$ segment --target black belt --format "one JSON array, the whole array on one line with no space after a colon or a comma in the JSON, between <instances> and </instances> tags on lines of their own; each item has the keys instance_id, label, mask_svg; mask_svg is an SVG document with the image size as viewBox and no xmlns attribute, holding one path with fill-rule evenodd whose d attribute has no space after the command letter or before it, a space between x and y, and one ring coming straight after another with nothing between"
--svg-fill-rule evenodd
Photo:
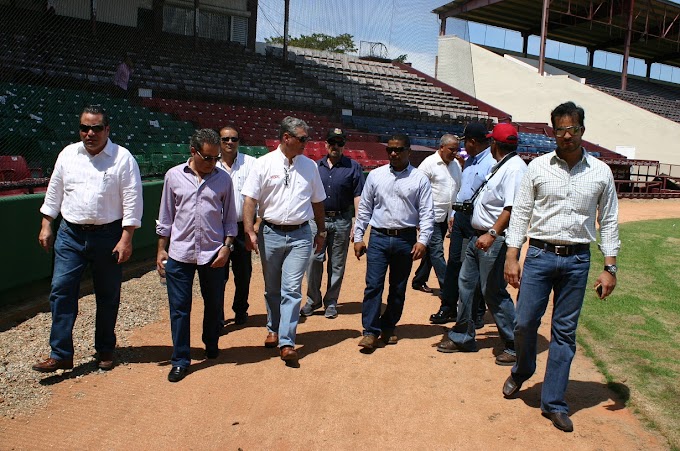
<instances>
[{"instance_id":1,"label":"black belt","mask_svg":"<svg viewBox=\"0 0 680 451\"><path fill-rule=\"evenodd\" d=\"M265 220L264 224L275 230L283 231L284 232L289 232L297 230L303 227L308 224L308 222L304 222L300 224L294 225L279 225L271 223Z\"/></svg>"},{"instance_id":2,"label":"black belt","mask_svg":"<svg viewBox=\"0 0 680 451\"><path fill-rule=\"evenodd\" d=\"M372 230L390 236L397 236L406 234L415 233L417 228L413 227L407 227L409 228L396 229L374 228L372 228Z\"/></svg>"},{"instance_id":3,"label":"black belt","mask_svg":"<svg viewBox=\"0 0 680 451\"><path fill-rule=\"evenodd\" d=\"M572 255L586 252L590 250L590 244L582 244L560 245L556 245L537 239L530 238L529 245L546 250L560 256L568 256Z\"/></svg>"},{"instance_id":4,"label":"black belt","mask_svg":"<svg viewBox=\"0 0 680 451\"><path fill-rule=\"evenodd\" d=\"M120 226L123 220L118 220L110 223L97 225L95 224L80 224L72 223L68 221L64 221L70 226L85 232L91 232L105 230L113 226Z\"/></svg>"},{"instance_id":5,"label":"black belt","mask_svg":"<svg viewBox=\"0 0 680 451\"><path fill-rule=\"evenodd\" d=\"M330 211L326 210L325 212L325 216L328 217L333 217L340 216L344 215L347 211L348 210L342 211Z\"/></svg>"},{"instance_id":6,"label":"black belt","mask_svg":"<svg viewBox=\"0 0 680 451\"><path fill-rule=\"evenodd\" d=\"M474 229L476 236L479 237L483 235L488 233L488 231L484 230L482 230ZM504 231L497 234L499 236L505 236L505 231Z\"/></svg>"}]
</instances>

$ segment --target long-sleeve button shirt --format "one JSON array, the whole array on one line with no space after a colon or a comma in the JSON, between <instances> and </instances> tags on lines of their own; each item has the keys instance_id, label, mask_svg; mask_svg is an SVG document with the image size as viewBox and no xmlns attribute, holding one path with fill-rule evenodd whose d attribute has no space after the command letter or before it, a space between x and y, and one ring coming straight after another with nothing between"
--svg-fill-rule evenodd
<instances>
[{"instance_id":1,"label":"long-sleeve button shirt","mask_svg":"<svg viewBox=\"0 0 680 451\"><path fill-rule=\"evenodd\" d=\"M471 223L472 227L478 230L486 231L492 227L501 215L504 209L508 207L513 207L515 197L523 176L527 169L527 164L516 154L508 159L489 180L487 184L482 189L475 202Z\"/></svg>"},{"instance_id":2,"label":"long-sleeve button shirt","mask_svg":"<svg viewBox=\"0 0 680 451\"><path fill-rule=\"evenodd\" d=\"M324 201L324 207L326 211L344 211L349 209L353 204L354 198L360 196L364 185L364 179L361 167L357 162L343 155L338 162L331 168L328 162L327 156L317 162L319 172L327 197Z\"/></svg>"},{"instance_id":3,"label":"long-sleeve button shirt","mask_svg":"<svg viewBox=\"0 0 680 451\"><path fill-rule=\"evenodd\" d=\"M274 151L260 157L253 166L242 190L243 195L255 199L258 203L258 212L262 219L268 222L279 225L299 225L313 218L314 214L311 203L323 202L326 196L319 174L316 163L304 155L298 155L293 158L293 163L289 165L289 161L279 148Z\"/></svg>"},{"instance_id":4,"label":"long-sleeve button shirt","mask_svg":"<svg viewBox=\"0 0 680 451\"><path fill-rule=\"evenodd\" d=\"M434 210L430 183L425 175L410 165L405 169L399 172L393 171L389 164L372 170L368 175L361 197L355 224L355 242L362 241L368 224L375 228L398 229L417 227L421 230L417 241L427 246L434 227Z\"/></svg>"},{"instance_id":5,"label":"long-sleeve button shirt","mask_svg":"<svg viewBox=\"0 0 680 451\"><path fill-rule=\"evenodd\" d=\"M236 213L231 179L225 171L216 169L200 181L186 162L167 171L163 188L156 232L159 236L170 237L169 255L173 260L201 265L209 263L221 248L227 236L237 236Z\"/></svg>"},{"instance_id":6,"label":"long-sleeve button shirt","mask_svg":"<svg viewBox=\"0 0 680 451\"><path fill-rule=\"evenodd\" d=\"M470 200L477 189L481 186L490 170L496 163L490 152L490 148L488 148L474 157L471 157L466 160L461 177L461 185L457 197L457 202L464 202Z\"/></svg>"},{"instance_id":7,"label":"long-sleeve button shirt","mask_svg":"<svg viewBox=\"0 0 680 451\"><path fill-rule=\"evenodd\" d=\"M555 244L586 244L596 240L596 218L600 226L600 248L604 256L616 256L620 247L618 228L618 202L612 173L609 167L583 150L583 155L580 161L570 170L567 163L554 152L538 157L531 162L521 182L519 193L516 195L506 240L508 247L520 248L526 236Z\"/></svg>"},{"instance_id":8,"label":"long-sleeve button shirt","mask_svg":"<svg viewBox=\"0 0 680 451\"><path fill-rule=\"evenodd\" d=\"M446 221L451 211L452 204L455 200L461 185L461 169L455 160L448 164L443 161L438 151L429 156L419 165L418 170L424 173L428 178L430 182L433 196L435 222L439 223Z\"/></svg>"},{"instance_id":9,"label":"long-sleeve button shirt","mask_svg":"<svg viewBox=\"0 0 680 451\"><path fill-rule=\"evenodd\" d=\"M243 221L243 206L244 200L241 191L249 174L249 173L256 161L255 157L238 152L233 164L230 169L221 161L218 162L217 167L227 172L231 177L237 218L238 223Z\"/></svg>"},{"instance_id":10,"label":"long-sleeve button shirt","mask_svg":"<svg viewBox=\"0 0 680 451\"><path fill-rule=\"evenodd\" d=\"M72 144L64 148L57 159L40 212L55 219L60 213L66 221L77 224L106 224L122 219L122 226L140 227L143 210L142 183L137 162L127 149L109 141L101 152L93 156L87 152L82 142Z\"/></svg>"}]
</instances>

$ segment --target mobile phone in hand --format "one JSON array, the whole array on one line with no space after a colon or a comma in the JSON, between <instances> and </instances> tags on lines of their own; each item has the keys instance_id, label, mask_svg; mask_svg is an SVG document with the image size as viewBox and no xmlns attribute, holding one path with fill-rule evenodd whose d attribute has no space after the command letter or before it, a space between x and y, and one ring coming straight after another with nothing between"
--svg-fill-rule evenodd
<instances>
[{"instance_id":1,"label":"mobile phone in hand","mask_svg":"<svg viewBox=\"0 0 680 451\"><path fill-rule=\"evenodd\" d=\"M114 251L113 253L112 251L111 257L112 261L116 264L118 264L119 257L119 253L118 251Z\"/></svg>"},{"instance_id":2,"label":"mobile phone in hand","mask_svg":"<svg viewBox=\"0 0 680 451\"><path fill-rule=\"evenodd\" d=\"M602 298L603 290L602 286L603 285L599 284L595 287L595 289L597 293L599 298Z\"/></svg>"}]
</instances>

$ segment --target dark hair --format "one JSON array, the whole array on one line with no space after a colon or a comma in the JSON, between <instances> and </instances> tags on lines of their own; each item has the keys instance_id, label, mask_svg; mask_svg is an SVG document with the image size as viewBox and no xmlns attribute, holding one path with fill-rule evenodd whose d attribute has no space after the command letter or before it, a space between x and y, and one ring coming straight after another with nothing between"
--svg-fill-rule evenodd
<instances>
[{"instance_id":1,"label":"dark hair","mask_svg":"<svg viewBox=\"0 0 680 451\"><path fill-rule=\"evenodd\" d=\"M282 121L280 125L279 140L283 138L284 133L287 133L292 136L296 137L295 130L298 128L302 128L307 132L309 128L307 124L303 120L289 116L286 116Z\"/></svg>"},{"instance_id":2,"label":"dark hair","mask_svg":"<svg viewBox=\"0 0 680 451\"><path fill-rule=\"evenodd\" d=\"M404 145L405 147L410 148L411 144L410 139L407 135L403 134L394 134L389 137L389 140L396 140L401 141Z\"/></svg>"},{"instance_id":3,"label":"dark hair","mask_svg":"<svg viewBox=\"0 0 680 451\"><path fill-rule=\"evenodd\" d=\"M220 136L215 130L206 128L195 131L190 140L190 146L196 150L201 151L205 143L220 146Z\"/></svg>"},{"instance_id":4,"label":"dark hair","mask_svg":"<svg viewBox=\"0 0 680 451\"><path fill-rule=\"evenodd\" d=\"M516 151L518 147L518 144L514 144L504 143L496 141L497 142L495 142L500 150L503 154L507 154L511 152Z\"/></svg>"},{"instance_id":5,"label":"dark hair","mask_svg":"<svg viewBox=\"0 0 680 451\"><path fill-rule=\"evenodd\" d=\"M80 116L84 114L102 115L102 122L104 126L109 126L109 119L108 115L104 109L99 105L87 105L83 110Z\"/></svg>"},{"instance_id":6,"label":"dark hair","mask_svg":"<svg viewBox=\"0 0 680 451\"><path fill-rule=\"evenodd\" d=\"M237 136L240 137L240 131L233 125L225 125L219 129L219 133L221 133L222 130L232 130L237 133Z\"/></svg>"},{"instance_id":7,"label":"dark hair","mask_svg":"<svg viewBox=\"0 0 680 451\"><path fill-rule=\"evenodd\" d=\"M551 122L554 129L555 127L555 122L558 117L568 116L572 117L576 115L578 117L579 125L583 127L584 125L585 114L584 109L570 101L559 105L551 112Z\"/></svg>"}]
</instances>

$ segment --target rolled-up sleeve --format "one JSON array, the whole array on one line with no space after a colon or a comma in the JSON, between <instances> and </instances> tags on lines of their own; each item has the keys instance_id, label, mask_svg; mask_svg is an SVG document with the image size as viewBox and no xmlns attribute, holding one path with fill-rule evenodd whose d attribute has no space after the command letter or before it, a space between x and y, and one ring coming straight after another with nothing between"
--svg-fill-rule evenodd
<instances>
[{"instance_id":1,"label":"rolled-up sleeve","mask_svg":"<svg viewBox=\"0 0 680 451\"><path fill-rule=\"evenodd\" d=\"M54 219L60 214L64 194L63 173L63 160L60 153L60 156L57 160L46 191L44 202L40 209L41 213Z\"/></svg>"},{"instance_id":2,"label":"rolled-up sleeve","mask_svg":"<svg viewBox=\"0 0 680 451\"><path fill-rule=\"evenodd\" d=\"M131 226L137 228L141 227L143 211L143 191L140 173L138 165L134 158L131 155L122 169L121 180L121 196L123 204L123 212L122 227Z\"/></svg>"}]
</instances>

